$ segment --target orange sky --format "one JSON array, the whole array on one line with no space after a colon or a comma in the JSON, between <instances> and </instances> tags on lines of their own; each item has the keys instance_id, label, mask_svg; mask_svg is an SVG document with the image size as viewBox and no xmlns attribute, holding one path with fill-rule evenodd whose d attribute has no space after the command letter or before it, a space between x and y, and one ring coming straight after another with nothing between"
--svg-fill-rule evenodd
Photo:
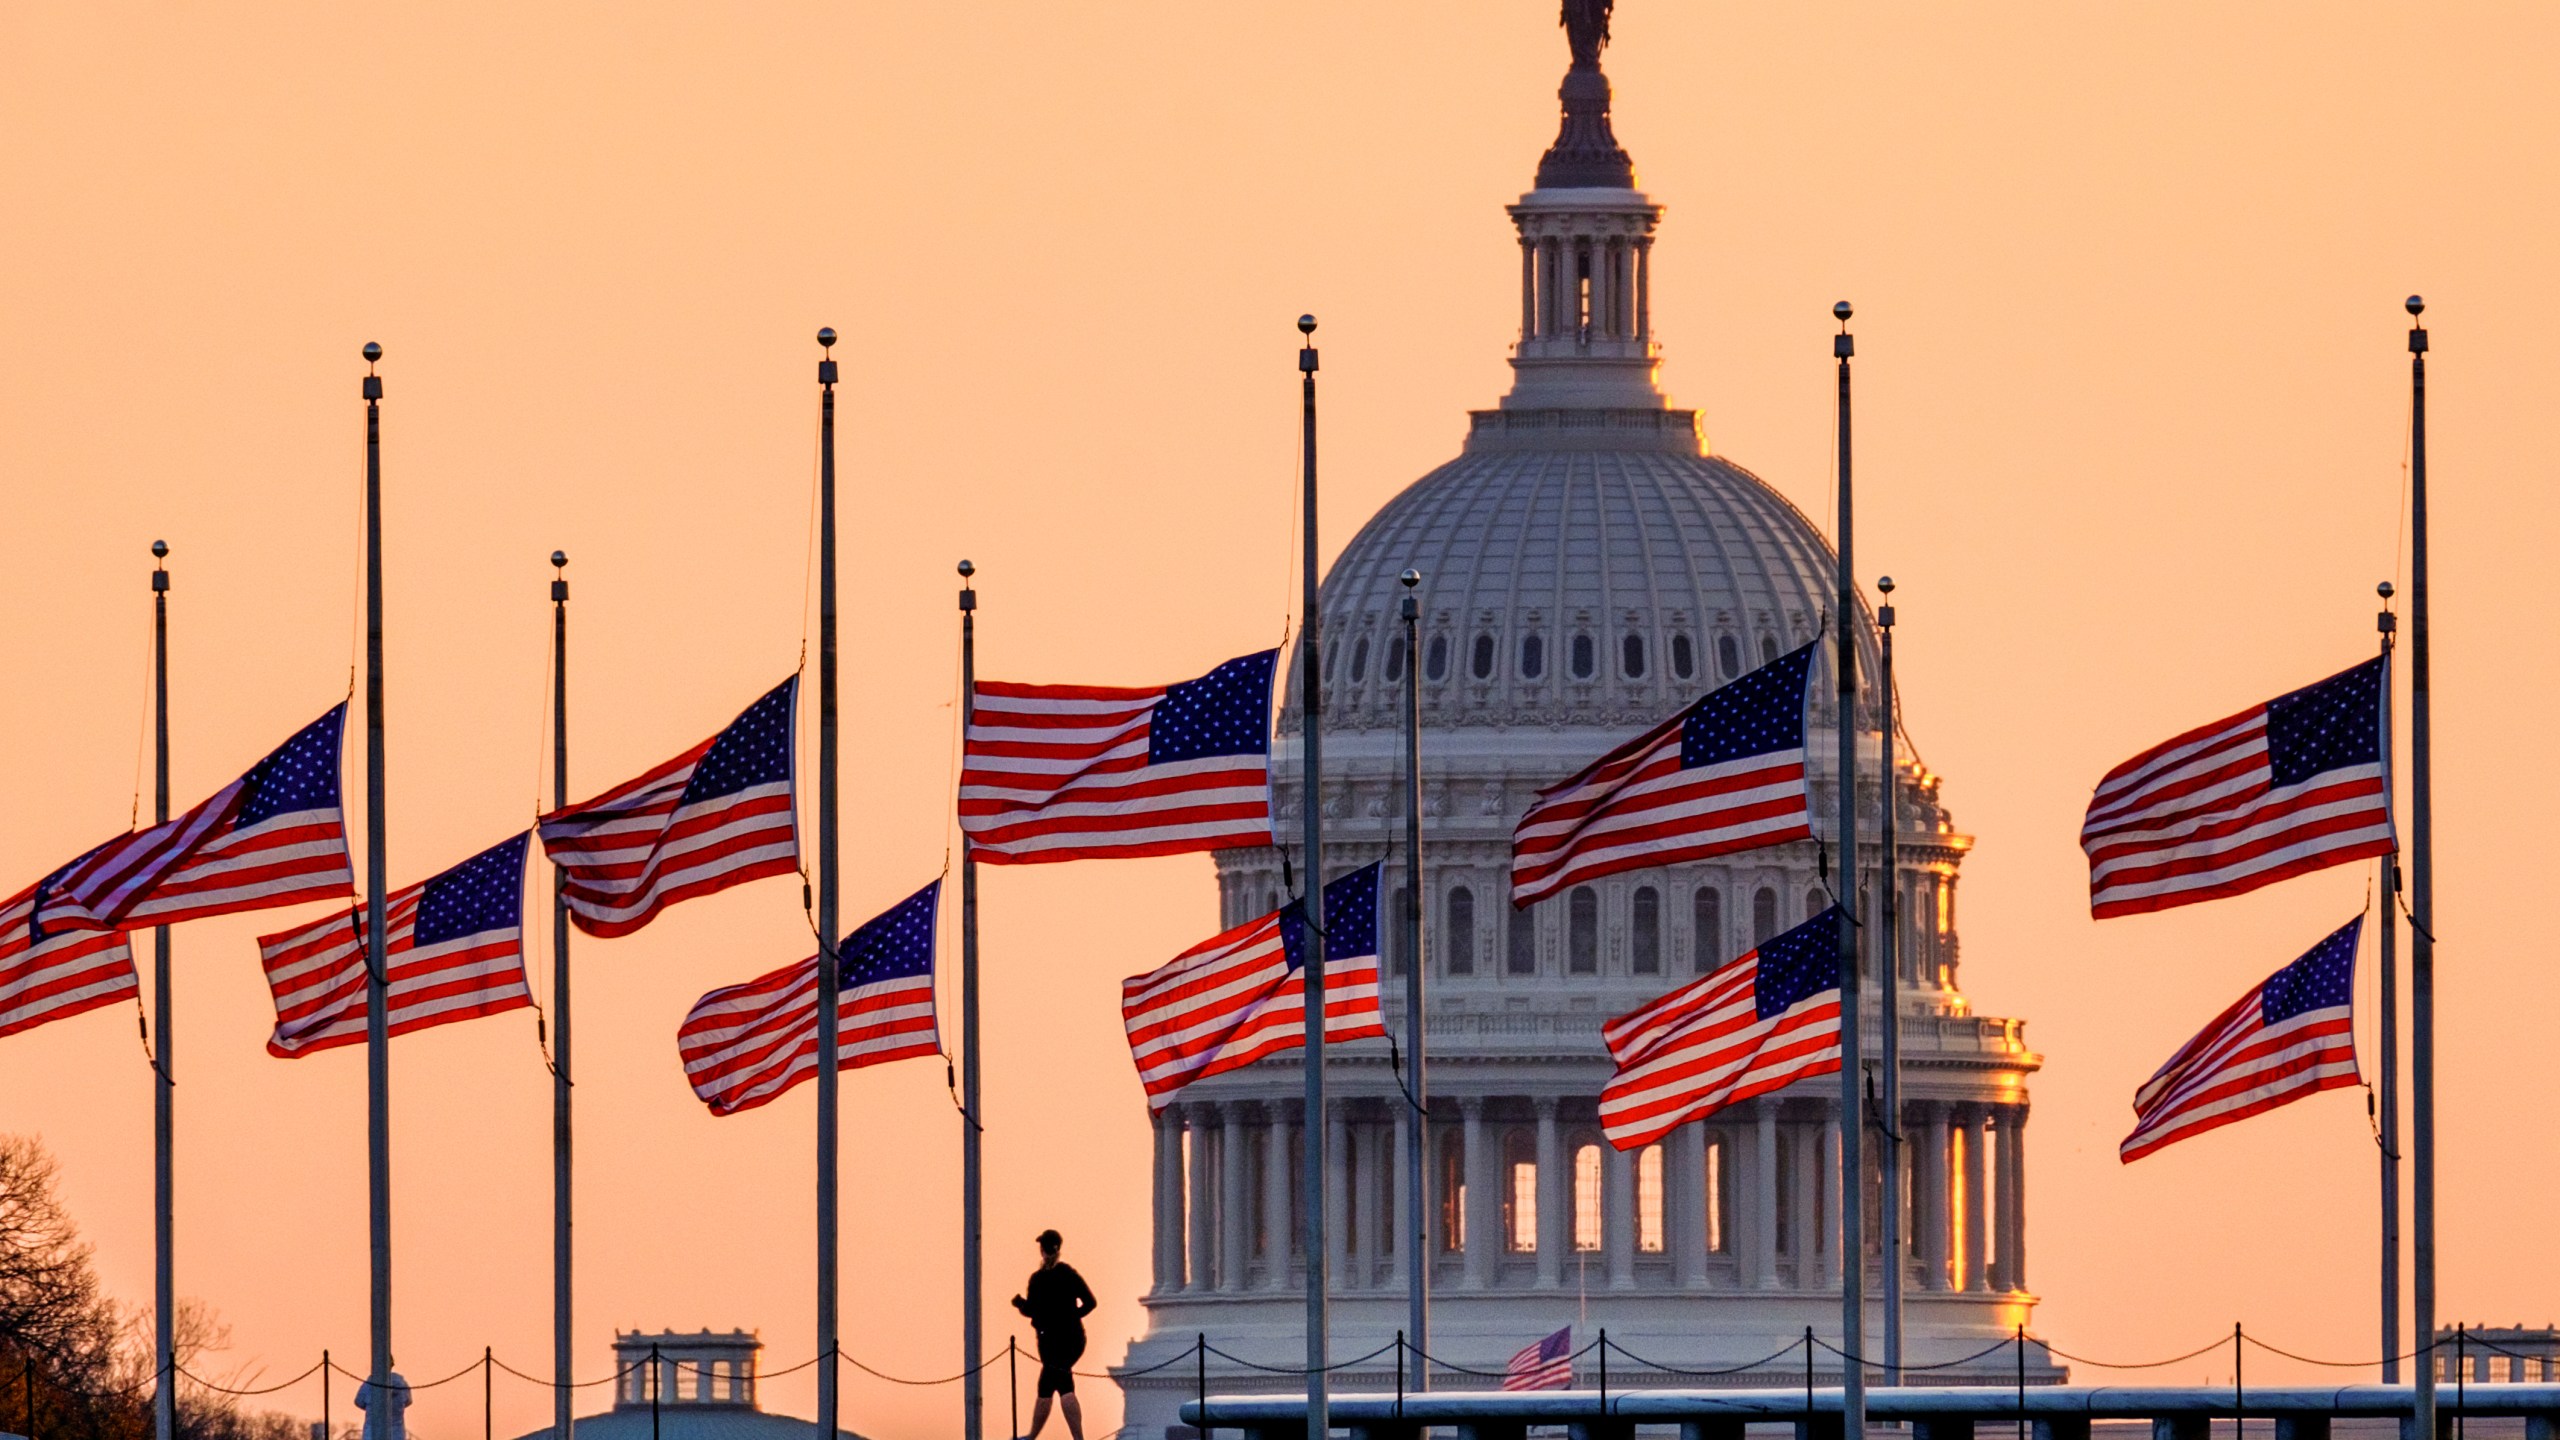
<instances>
[{"instance_id":1,"label":"orange sky","mask_svg":"<svg viewBox=\"0 0 2560 1440\"><path fill-rule=\"evenodd\" d=\"M0 882L12 887L127 823L140 733L150 539L173 543L175 788L188 804L341 694L351 653L364 340L385 344L393 878L413 880L527 822L540 774L549 551L575 556L573 786L585 794L693 743L796 663L822 322L845 332L848 916L906 895L943 864L954 670L951 562L980 564L985 674L1155 682L1278 638L1289 591L1297 313L1323 316L1328 554L1504 389L1518 259L1503 212L1552 134L1564 50L1548 0L1290 6L443 6L417 13L108 3L0 12L1 124L0 601L16 683L0 696ZM2237 1318L2304 1354L2372 1353L2373 1155L2357 1095L2342 1092L2120 1168L2131 1089L2195 1026L2362 903L2364 873L2340 869L2231 902L2093 926L2074 834L2090 782L2133 750L2365 655L2375 581L2393 575L2404 418L2403 293L2423 290L2435 328L2445 1318L2547 1320L2560 1263L2538 1234L2560 1167L2539 1062L2560 982L2540 959L2538 817L2553 810L2548 452L2560 12L2528 5L1703 6L1628 0L1610 56L1620 134L1667 213L1654 284L1668 389L1706 411L1715 447L1827 515L1832 300L1858 303L1861 568L1896 576L1910 726L1978 849L1965 868L1963 986L1982 1011L2025 1016L2039 1051L2029 1216L2039 1331L2075 1353L2146 1358L2195 1346ZM611 1326L759 1326L776 1369L810 1352L808 1096L715 1122L683 1087L671 1034L695 995L807 953L792 886L776 880L676 909L636 938L580 946L581 1366L602 1374ZM1147 1139L1112 984L1213 927L1208 861L1191 858L990 872L985 885L992 1316L1053 1223L1102 1295L1097 1360L1141 1324ZM231 1320L238 1364L278 1377L366 1344L361 1058L272 1061L253 940L275 914L199 922L178 933L182 1286ZM420 1381L495 1349L536 1373L548 1357L548 1080L525 1014L405 1038L394 1053L399 1362ZM866 1071L847 1082L846 1347L904 1375L956 1369L956 1126L938 1066ZM0 1127L43 1135L117 1294L149 1298L149 1085L129 1013L111 1010L0 1042ZM882 1438L948 1434L957 1397L848 1378L847 1424ZM421 1398L422 1440L460 1440L480 1423L467 1382ZM540 1392L501 1380L500 1434L548 1419ZM805 1371L769 1398L806 1413Z\"/></svg>"}]
</instances>

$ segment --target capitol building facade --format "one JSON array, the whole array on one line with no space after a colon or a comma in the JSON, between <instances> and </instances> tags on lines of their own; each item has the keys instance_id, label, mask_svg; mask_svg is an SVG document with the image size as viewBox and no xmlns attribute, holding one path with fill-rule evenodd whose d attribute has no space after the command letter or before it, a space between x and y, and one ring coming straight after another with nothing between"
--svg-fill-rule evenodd
<instances>
[{"instance_id":1,"label":"capitol building facade","mask_svg":"<svg viewBox=\"0 0 2560 1440\"><path fill-rule=\"evenodd\" d=\"M1577 1347L1608 1330L1612 1386L1804 1383L1803 1332L1840 1344L1839 1085L1829 1076L1720 1112L1634 1152L1610 1147L1598 1128L1603 1022L1736 957L1831 903L1816 842L1604 877L1520 911L1509 905L1509 834L1536 794L1720 684L1820 634L1836 583L1832 548L1810 520L1747 469L1705 450L1698 416L1660 392L1650 284L1660 210L1612 134L1597 45L1576 42L1560 136L1511 212L1521 257L1513 388L1494 409L1472 412L1462 453L1402 491L1361 529L1323 581L1326 855L1336 873L1390 854L1388 916L1403 914L1403 723L1408 685L1420 684L1428 1104L1425 1173L1417 1184L1402 1162L1413 1114L1383 1041L1352 1042L1327 1054L1328 1115L1306 1116L1296 1051L1190 1086L1154 1117L1154 1254L1148 1329L1118 1364L1130 1437L1182 1434L1175 1411L1199 1383L1189 1354L1198 1335L1229 1356L1281 1368L1305 1363L1299 1127L1328 1126L1333 1347L1344 1358L1388 1344L1406 1321L1404 1240L1420 1207L1432 1269L1431 1353L1452 1365L1496 1373L1521 1346L1570 1323ZM1904 1254L1878 1250L1882 1171L1864 1176L1869 1297L1888 1263L1903 1267L1906 1363L1937 1364L1985 1350L2029 1322L2026 1207L2028 1078L2039 1066L2019 1020L1976 1015L1961 992L1957 877L1971 840L1956 830L1935 776L1907 760L1893 774L1896 872L1879 875L1875 807L1859 842L1869 1058L1884 1009L1875 945L1880 887L1893 886L1901 992ZM1841 717L1827 661L1817 664L1807 728L1817 832L1837 814L1836 726L1856 725L1864 795L1881 793L1877 636L1862 610L1859 704ZM1285 891L1279 850L1217 854L1222 925L1277 908ZM1275 752L1279 835L1297 835L1299 695L1290 695ZM1210 1355L1211 1392L1295 1390L1303 1381ZM2008 1349L1928 1375L1927 1383L2015 1383L2017 1356ZM1384 962L1387 1029L1401 1037L1406 953L1394 935ZM1393 1388L1393 1354L1336 1374L1336 1392ZM1409 654L1398 609L1407 567L1421 572L1419 642ZM1435 1369L1432 1388L1490 1387L1495 1379ZM2049 1384L2062 1374L2030 1338L2029 1379ZM1642 1369L1629 1355L1685 1370L1726 1372L1709 1379ZM1838 1384L1838 1356L1819 1351L1816 1380ZM1867 1323L1866 1353L1881 1356L1880 1305Z\"/></svg>"}]
</instances>

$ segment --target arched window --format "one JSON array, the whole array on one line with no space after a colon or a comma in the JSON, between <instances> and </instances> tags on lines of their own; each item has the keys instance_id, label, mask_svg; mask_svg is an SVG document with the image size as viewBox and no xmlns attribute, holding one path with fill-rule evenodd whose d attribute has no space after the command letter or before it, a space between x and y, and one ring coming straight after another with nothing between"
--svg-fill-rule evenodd
<instances>
[{"instance_id":1,"label":"arched window","mask_svg":"<svg viewBox=\"0 0 2560 1440\"><path fill-rule=\"evenodd\" d=\"M1690 636L1685 633L1673 635L1670 644L1671 665L1675 678L1684 681L1694 678L1695 670L1694 648Z\"/></svg>"},{"instance_id":2,"label":"arched window","mask_svg":"<svg viewBox=\"0 0 2560 1440\"><path fill-rule=\"evenodd\" d=\"M1664 1149L1660 1143L1646 1146L1638 1152L1635 1163L1635 1189L1636 1250L1645 1253L1662 1253L1665 1249L1664 1168Z\"/></svg>"},{"instance_id":3,"label":"arched window","mask_svg":"<svg viewBox=\"0 0 2560 1440\"><path fill-rule=\"evenodd\" d=\"M1572 1248L1578 1252L1598 1252L1603 1246L1603 1157L1597 1143L1584 1142L1574 1149L1573 1176Z\"/></svg>"},{"instance_id":4,"label":"arched window","mask_svg":"<svg viewBox=\"0 0 2560 1440\"><path fill-rule=\"evenodd\" d=\"M1506 1250L1512 1253L1534 1253L1537 1247L1538 1216L1537 1211L1538 1176L1534 1135L1515 1129L1505 1136L1503 1208Z\"/></svg>"},{"instance_id":5,"label":"arched window","mask_svg":"<svg viewBox=\"0 0 2560 1440\"><path fill-rule=\"evenodd\" d=\"M1729 679L1738 676L1742 671L1741 652L1735 637L1729 634L1718 636L1717 644L1719 668L1723 677Z\"/></svg>"},{"instance_id":6,"label":"arched window","mask_svg":"<svg viewBox=\"0 0 2560 1440\"><path fill-rule=\"evenodd\" d=\"M1720 890L1713 886L1700 886L1693 895L1693 971L1705 975L1727 960Z\"/></svg>"},{"instance_id":7,"label":"arched window","mask_svg":"<svg viewBox=\"0 0 2560 1440\"><path fill-rule=\"evenodd\" d=\"M1729 1221L1732 1211L1732 1175L1729 1160L1730 1151L1723 1132L1710 1130L1705 1137L1703 1187L1706 1248L1711 1254L1731 1254L1732 1240Z\"/></svg>"},{"instance_id":8,"label":"arched window","mask_svg":"<svg viewBox=\"0 0 2560 1440\"><path fill-rule=\"evenodd\" d=\"M1591 636L1587 634L1573 635L1570 651L1571 672L1575 679L1589 680L1596 671L1596 646Z\"/></svg>"},{"instance_id":9,"label":"arched window","mask_svg":"<svg viewBox=\"0 0 2560 1440\"><path fill-rule=\"evenodd\" d=\"M1820 914L1829 905L1829 899L1820 887L1811 887L1806 890L1804 898L1803 918L1808 921Z\"/></svg>"},{"instance_id":10,"label":"arched window","mask_svg":"<svg viewBox=\"0 0 2560 1440\"><path fill-rule=\"evenodd\" d=\"M1427 646L1424 673L1426 679L1436 682L1445 680L1448 672L1448 638L1444 635L1435 635Z\"/></svg>"},{"instance_id":11,"label":"arched window","mask_svg":"<svg viewBox=\"0 0 2560 1440\"><path fill-rule=\"evenodd\" d=\"M1520 672L1523 678L1534 680L1543 675L1543 637L1533 633L1523 637L1521 644L1520 663Z\"/></svg>"},{"instance_id":12,"label":"arched window","mask_svg":"<svg viewBox=\"0 0 2560 1440\"><path fill-rule=\"evenodd\" d=\"M1598 896L1590 886L1578 886L1568 894L1568 960L1570 974L1598 974L1599 940Z\"/></svg>"},{"instance_id":13,"label":"arched window","mask_svg":"<svg viewBox=\"0 0 2560 1440\"><path fill-rule=\"evenodd\" d=\"M1494 673L1495 655L1495 641L1491 635L1478 635L1473 643L1471 661L1471 672L1477 680L1489 680Z\"/></svg>"},{"instance_id":14,"label":"arched window","mask_svg":"<svg viewBox=\"0 0 2560 1440\"><path fill-rule=\"evenodd\" d=\"M1506 973L1517 976L1533 976L1538 972L1535 910L1514 908L1508 911Z\"/></svg>"},{"instance_id":15,"label":"arched window","mask_svg":"<svg viewBox=\"0 0 2560 1440\"><path fill-rule=\"evenodd\" d=\"M1363 635L1356 640L1352 650L1349 676L1350 682L1357 683L1364 678L1370 651L1370 643L1367 636Z\"/></svg>"},{"instance_id":16,"label":"arched window","mask_svg":"<svg viewBox=\"0 0 2560 1440\"><path fill-rule=\"evenodd\" d=\"M1773 636L1763 634L1760 643L1761 663L1765 665L1773 663L1779 658L1780 652L1779 641Z\"/></svg>"},{"instance_id":17,"label":"arched window","mask_svg":"<svg viewBox=\"0 0 2560 1440\"><path fill-rule=\"evenodd\" d=\"M1383 677L1388 683L1399 683L1404 679L1406 655L1405 637L1399 634L1391 637L1388 644Z\"/></svg>"},{"instance_id":18,"label":"arched window","mask_svg":"<svg viewBox=\"0 0 2560 1440\"><path fill-rule=\"evenodd\" d=\"M1753 942L1755 946L1765 942L1779 933L1779 920L1778 897L1774 888L1762 887L1756 891L1753 901Z\"/></svg>"},{"instance_id":19,"label":"arched window","mask_svg":"<svg viewBox=\"0 0 2560 1440\"><path fill-rule=\"evenodd\" d=\"M1632 973L1644 975L1660 974L1662 969L1662 927L1660 893L1654 886L1644 885L1634 890L1631 902L1630 967Z\"/></svg>"},{"instance_id":20,"label":"arched window","mask_svg":"<svg viewBox=\"0 0 2560 1440\"><path fill-rule=\"evenodd\" d=\"M1466 1189L1463 1132L1450 1131L1443 1134L1439 1149L1439 1248L1443 1253L1460 1254L1465 1247Z\"/></svg>"},{"instance_id":21,"label":"arched window","mask_svg":"<svg viewBox=\"0 0 2560 1440\"><path fill-rule=\"evenodd\" d=\"M1641 635L1629 631L1622 639L1622 668L1626 677L1630 679L1641 679L1646 672L1646 655L1644 642Z\"/></svg>"},{"instance_id":22,"label":"arched window","mask_svg":"<svg viewBox=\"0 0 2560 1440\"><path fill-rule=\"evenodd\" d=\"M1471 887L1460 885L1452 888L1445 897L1442 951L1445 958L1444 971L1450 975L1473 975L1475 967L1475 902Z\"/></svg>"}]
</instances>

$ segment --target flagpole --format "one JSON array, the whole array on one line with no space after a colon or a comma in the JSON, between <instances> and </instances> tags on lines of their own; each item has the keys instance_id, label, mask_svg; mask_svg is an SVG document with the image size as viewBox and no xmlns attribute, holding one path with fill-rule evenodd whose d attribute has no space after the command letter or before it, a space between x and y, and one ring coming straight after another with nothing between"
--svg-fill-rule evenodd
<instances>
[{"instance_id":1,"label":"flagpole","mask_svg":"<svg viewBox=\"0 0 2560 1440\"><path fill-rule=\"evenodd\" d=\"M2413 294L2404 305L2413 320L2408 339L2411 362L2412 845L2410 974L2412 1039L2410 1071L2414 1152L2413 1197L2413 1331L2422 1351L2415 1372L2415 1416L2418 1440L2434 1440L2436 1419L2434 1355L2436 1284L2434 1115L2434 983L2430 639L2425 365L2428 337L2422 322L2423 299Z\"/></svg>"},{"instance_id":2,"label":"flagpole","mask_svg":"<svg viewBox=\"0 0 2560 1440\"><path fill-rule=\"evenodd\" d=\"M1406 1131L1407 1192L1411 1202L1404 1243L1408 1274L1408 1333L1413 1348L1428 1355L1429 1258L1425 1248L1425 1168L1428 1103L1424 1015L1425 982L1423 865L1422 860L1421 704L1422 656L1419 646L1417 588L1423 576L1409 567L1399 577L1405 591L1399 604L1405 639L1407 689L1405 725L1406 891L1408 902L1403 916L1405 968L1405 1047L1409 1065L1410 1109ZM1427 1363L1418 1363L1414 1389L1428 1390Z\"/></svg>"},{"instance_id":3,"label":"flagpole","mask_svg":"<svg viewBox=\"0 0 2560 1440\"><path fill-rule=\"evenodd\" d=\"M572 1372L573 1242L570 920L565 898L566 870L554 866L554 989L551 1020L554 1115L554 1274L554 1440L572 1440L574 1395L568 1384ZM566 614L569 587L565 577L566 553L555 550L550 558L556 573L549 590L554 609L553 779L555 808L568 806Z\"/></svg>"},{"instance_id":4,"label":"flagpole","mask_svg":"<svg viewBox=\"0 0 2560 1440\"><path fill-rule=\"evenodd\" d=\"M175 1440L174 1285L174 1061L170 926L154 926L154 1017L158 1032L154 1049L155 1359L154 1440ZM167 597L170 581L164 562L170 547L156 539L150 548L156 563L151 578L154 607L154 629L155 825L168 821L170 800L167 641Z\"/></svg>"},{"instance_id":5,"label":"flagpole","mask_svg":"<svg viewBox=\"0 0 2560 1440\"><path fill-rule=\"evenodd\" d=\"M818 331L823 357L817 371L822 393L818 855L817 1135L816 1260L819 1440L834 1440L839 1431L838 1357L838 1082L839 1014L837 778L838 774L837 693L835 385L839 374L830 350L837 337L831 327Z\"/></svg>"},{"instance_id":6,"label":"flagpole","mask_svg":"<svg viewBox=\"0 0 2560 1440\"><path fill-rule=\"evenodd\" d=\"M964 1440L982 1440L984 1398L979 1362L983 1344L982 1133L978 974L978 904L976 862L965 832L961 838L961 898L962 940L961 991L963 1190L963 1362ZM961 722L964 738L974 717L974 565L964 558L955 567L963 582L957 598L961 619Z\"/></svg>"},{"instance_id":7,"label":"flagpole","mask_svg":"<svg viewBox=\"0 0 2560 1440\"><path fill-rule=\"evenodd\" d=\"M1329 1418L1327 1375L1328 1337L1327 1115L1325 1105L1325 967L1321 779L1321 706L1316 397L1317 350L1310 339L1318 323L1312 315L1302 315L1297 322L1303 338L1298 364L1302 377L1302 450L1303 480L1300 708L1304 765L1302 809L1304 870L1300 884L1309 958L1303 968L1305 1042L1303 1224L1306 1265L1307 1434L1310 1440L1328 1440Z\"/></svg>"},{"instance_id":8,"label":"flagpole","mask_svg":"<svg viewBox=\"0 0 2560 1440\"><path fill-rule=\"evenodd\" d=\"M1856 597L1852 557L1851 364L1855 344L1846 327L1853 308L1844 300L1833 307L1842 330L1834 339L1838 392L1838 521L1836 623L1838 847L1836 898L1842 910L1838 928L1841 997L1841 1170L1843 1195L1864 1195L1863 1141L1866 1116L1862 1102L1863 1066L1859 1040L1863 991L1858 974L1855 727L1857 710ZM1844 1440L1864 1440L1865 1416L1862 1342L1864 1307L1863 1201L1839 1205L1843 1295L1842 1419Z\"/></svg>"},{"instance_id":9,"label":"flagpole","mask_svg":"<svg viewBox=\"0 0 2560 1440\"><path fill-rule=\"evenodd\" d=\"M2381 858L2379 1080L2378 1140L2381 1198L2381 1379L2386 1385L2399 1383L2401 1247L2397 970L2395 905L2400 886L2396 851ZM2388 605L2395 588L2387 580L2376 587L2385 607L2377 614L2380 652L2385 664L2383 693L2385 775L2388 786L2393 725L2389 667L2397 618ZM2386 787L2386 806L2394 799Z\"/></svg>"},{"instance_id":10,"label":"flagpole","mask_svg":"<svg viewBox=\"0 0 2560 1440\"><path fill-rule=\"evenodd\" d=\"M366 406L366 602L367 872L366 915L368 1156L369 1198L371 1377L378 1403L392 1366L390 1207L389 1092L385 902L387 889L383 626L381 560L381 471L379 405L384 387L373 369L382 347L369 341L362 351L369 368L361 387Z\"/></svg>"},{"instance_id":11,"label":"flagpole","mask_svg":"<svg viewBox=\"0 0 2560 1440\"><path fill-rule=\"evenodd\" d=\"M1881 987L1881 1098L1878 1140L1883 1200L1879 1207L1882 1266L1883 1384L1896 1387L1902 1383L1903 1288L1901 1236L1900 1033L1898 930L1899 873L1897 868L1899 787L1896 766L1896 696L1893 676L1895 607L1885 602L1878 609L1881 651L1880 702L1882 708L1878 956ZM1878 591L1889 599L1895 587L1890 576L1879 578Z\"/></svg>"}]
</instances>

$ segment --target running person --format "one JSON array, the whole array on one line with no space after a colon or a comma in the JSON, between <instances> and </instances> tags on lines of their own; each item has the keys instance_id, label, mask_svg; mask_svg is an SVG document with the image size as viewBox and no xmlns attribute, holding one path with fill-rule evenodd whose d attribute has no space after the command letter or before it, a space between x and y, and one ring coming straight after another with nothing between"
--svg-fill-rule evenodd
<instances>
[{"instance_id":1,"label":"running person","mask_svg":"<svg viewBox=\"0 0 2560 1440\"><path fill-rule=\"evenodd\" d=\"M1060 1406L1072 1440L1083 1440L1080 1405L1075 1392L1073 1366L1086 1348L1083 1318L1098 1306L1083 1277L1059 1259L1063 1239L1051 1228L1036 1237L1042 1262L1026 1283L1026 1294L1013 1297L1012 1305L1030 1320L1035 1332L1041 1364L1029 1437L1038 1437L1048 1417L1053 1395L1063 1397Z\"/></svg>"}]
</instances>

